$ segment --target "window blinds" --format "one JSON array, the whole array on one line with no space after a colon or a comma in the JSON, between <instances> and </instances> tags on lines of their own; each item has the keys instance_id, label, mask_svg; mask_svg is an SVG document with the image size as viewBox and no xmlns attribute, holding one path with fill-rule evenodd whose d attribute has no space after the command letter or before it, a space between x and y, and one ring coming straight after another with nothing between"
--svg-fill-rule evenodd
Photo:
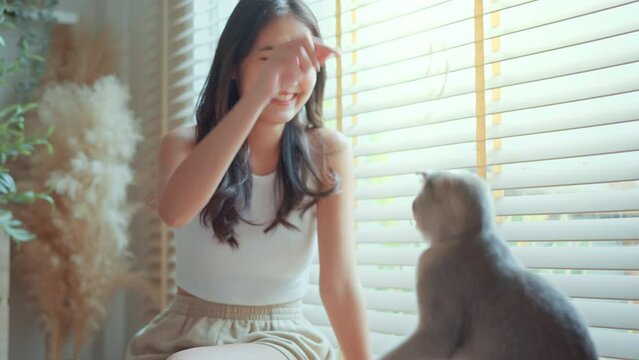
<instances>
[{"instance_id":1,"label":"window blinds","mask_svg":"<svg viewBox=\"0 0 639 360\"><path fill-rule=\"evenodd\" d=\"M170 38L168 42L169 52L168 70L170 107L169 113L171 114L169 120L171 127L190 122L194 122L194 111L198 96L203 87L211 65L219 37L237 1L233 0L214 1L206 0L183 0L169 2L169 12L170 16L169 27Z\"/></svg>"},{"instance_id":2,"label":"window blinds","mask_svg":"<svg viewBox=\"0 0 639 360\"><path fill-rule=\"evenodd\" d=\"M365 289L374 351L379 356L412 332L416 326L415 266L418 256L427 247L412 224L410 204L420 188L420 179L412 173L425 168L484 173L494 191L499 232L509 242L515 255L567 294L586 319L602 357L639 359L639 166L639 5L638 1L586 0L582 1L426 0L422 1L360 0L325 0L312 4L328 43L343 48L339 64L331 60L325 102L327 123L344 131L353 140L357 182L356 231L358 268ZM305 307L306 316L334 338L320 300L318 286L319 269L315 263Z\"/></svg>"},{"instance_id":3,"label":"window blinds","mask_svg":"<svg viewBox=\"0 0 639 360\"><path fill-rule=\"evenodd\" d=\"M494 191L499 232L508 240L514 253L529 267L572 297L573 302L585 317L602 357L639 360L639 87L639 2L626 0L536 1L524 0L309 0L327 43L343 49L341 58L329 60L324 109L327 125L339 129L353 139L357 182L356 231L358 269L365 289L374 354L380 355L412 332L416 324L415 262L426 246L412 224L410 205L420 186L414 171L426 169L470 170L486 176ZM209 68L217 39L236 1L182 0L168 3L167 108L169 127L193 120L193 108ZM335 340L318 293L319 268L316 261L312 269L311 284L305 302L305 315Z\"/></svg>"}]
</instances>

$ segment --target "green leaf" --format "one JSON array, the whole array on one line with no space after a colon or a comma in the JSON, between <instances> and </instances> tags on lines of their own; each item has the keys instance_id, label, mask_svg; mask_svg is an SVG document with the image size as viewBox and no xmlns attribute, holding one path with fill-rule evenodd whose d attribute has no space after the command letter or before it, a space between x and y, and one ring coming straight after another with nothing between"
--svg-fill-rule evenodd
<instances>
[{"instance_id":1,"label":"green leaf","mask_svg":"<svg viewBox=\"0 0 639 360\"><path fill-rule=\"evenodd\" d=\"M20 192L20 193L11 194L11 201L12 201L16 203L28 203L33 204L33 202L37 199L37 195L39 195L34 192L29 190L29 191Z\"/></svg>"},{"instance_id":2,"label":"green leaf","mask_svg":"<svg viewBox=\"0 0 639 360\"><path fill-rule=\"evenodd\" d=\"M0 224L7 223L12 218L12 214L11 212L6 210L0 209Z\"/></svg>"},{"instance_id":3,"label":"green leaf","mask_svg":"<svg viewBox=\"0 0 639 360\"><path fill-rule=\"evenodd\" d=\"M19 62L16 60L10 64L8 68L8 72L10 73L18 69L19 69Z\"/></svg>"},{"instance_id":4,"label":"green leaf","mask_svg":"<svg viewBox=\"0 0 639 360\"><path fill-rule=\"evenodd\" d=\"M37 102L32 102L22 105L22 113L26 113L27 112L34 109L37 109L39 105L38 104Z\"/></svg>"},{"instance_id":5,"label":"green leaf","mask_svg":"<svg viewBox=\"0 0 639 360\"><path fill-rule=\"evenodd\" d=\"M25 200L25 201L32 202L36 199L36 194L32 191L29 190L22 193L21 194L21 198Z\"/></svg>"},{"instance_id":6,"label":"green leaf","mask_svg":"<svg viewBox=\"0 0 639 360\"><path fill-rule=\"evenodd\" d=\"M5 230L9 236L11 238L15 241L19 242L23 242L28 241L35 239L35 236L22 228L8 227L9 228L5 228Z\"/></svg>"},{"instance_id":7,"label":"green leaf","mask_svg":"<svg viewBox=\"0 0 639 360\"><path fill-rule=\"evenodd\" d=\"M3 23L2 24L2 25L10 29L14 30L16 29L16 25L13 23L8 21Z\"/></svg>"},{"instance_id":8,"label":"green leaf","mask_svg":"<svg viewBox=\"0 0 639 360\"><path fill-rule=\"evenodd\" d=\"M54 200L50 195L46 194L38 194L38 198L45 201L50 204L53 205L54 205Z\"/></svg>"},{"instance_id":9,"label":"green leaf","mask_svg":"<svg viewBox=\"0 0 639 360\"><path fill-rule=\"evenodd\" d=\"M30 140L33 145L45 145L49 142L45 139L41 139L35 138Z\"/></svg>"},{"instance_id":10,"label":"green leaf","mask_svg":"<svg viewBox=\"0 0 639 360\"><path fill-rule=\"evenodd\" d=\"M21 130L9 129L7 130L7 134L9 134L19 139L20 139L20 143L22 143L24 139L24 135Z\"/></svg>"},{"instance_id":11,"label":"green leaf","mask_svg":"<svg viewBox=\"0 0 639 360\"><path fill-rule=\"evenodd\" d=\"M23 37L19 39L18 44L20 49L24 52L28 52L28 51L30 47L29 43L26 38L26 37L23 36Z\"/></svg>"},{"instance_id":12,"label":"green leaf","mask_svg":"<svg viewBox=\"0 0 639 360\"><path fill-rule=\"evenodd\" d=\"M45 62L45 60L42 56L38 55L32 55L30 58L35 61L43 63Z\"/></svg>"},{"instance_id":13,"label":"green leaf","mask_svg":"<svg viewBox=\"0 0 639 360\"><path fill-rule=\"evenodd\" d=\"M44 137L47 139L52 135L55 128L55 127L52 123L47 130L47 131Z\"/></svg>"},{"instance_id":14,"label":"green leaf","mask_svg":"<svg viewBox=\"0 0 639 360\"><path fill-rule=\"evenodd\" d=\"M17 108L21 105L17 104L13 104L5 107L4 109L0 110L0 117L3 117L12 112L15 112Z\"/></svg>"},{"instance_id":15,"label":"green leaf","mask_svg":"<svg viewBox=\"0 0 639 360\"><path fill-rule=\"evenodd\" d=\"M0 193L12 193L16 191L16 186L14 180L11 175L7 172L3 172L1 173L0 174Z\"/></svg>"}]
</instances>

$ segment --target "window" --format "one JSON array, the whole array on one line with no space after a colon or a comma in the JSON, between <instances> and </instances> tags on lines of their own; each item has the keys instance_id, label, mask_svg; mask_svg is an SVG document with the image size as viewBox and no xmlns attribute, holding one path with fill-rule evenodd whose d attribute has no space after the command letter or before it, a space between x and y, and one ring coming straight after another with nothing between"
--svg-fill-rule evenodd
<instances>
[{"instance_id":1,"label":"window","mask_svg":"<svg viewBox=\"0 0 639 360\"><path fill-rule=\"evenodd\" d=\"M536 1L524 0L308 0L319 21L326 42L344 50L340 60L329 60L324 112L329 125L346 133L354 143L357 184L356 232L358 265L365 289L374 351L379 356L414 330L416 306L414 290L416 259L426 246L411 222L410 204L420 185L414 171L425 169L470 170L486 177L494 190L499 232L508 240L514 253L532 270L539 273L573 298L573 302L587 320L601 356L608 358L639 359L639 178L639 2L626 0ZM169 42L171 121L188 121L211 62L216 40L236 1L182 1L171 4L171 38ZM306 316L334 339L319 296L317 263L313 265L312 283L305 301Z\"/></svg>"}]
</instances>

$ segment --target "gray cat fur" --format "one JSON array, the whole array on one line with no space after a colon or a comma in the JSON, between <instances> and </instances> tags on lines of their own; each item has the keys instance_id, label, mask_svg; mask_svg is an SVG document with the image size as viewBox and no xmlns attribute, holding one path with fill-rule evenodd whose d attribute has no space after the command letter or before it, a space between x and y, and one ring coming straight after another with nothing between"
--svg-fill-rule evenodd
<instances>
[{"instance_id":1,"label":"gray cat fur","mask_svg":"<svg viewBox=\"0 0 639 360\"><path fill-rule=\"evenodd\" d=\"M424 174L424 187L413 203L413 211L417 227L431 246L421 255L417 268L417 294L419 309L419 325L415 332L404 342L384 356L382 360L452 359L477 360L592 360L599 358L584 322L567 298L543 278L527 270L516 260L505 243L495 232L493 203L490 190L482 179L474 175L461 175L448 172Z\"/></svg>"}]
</instances>

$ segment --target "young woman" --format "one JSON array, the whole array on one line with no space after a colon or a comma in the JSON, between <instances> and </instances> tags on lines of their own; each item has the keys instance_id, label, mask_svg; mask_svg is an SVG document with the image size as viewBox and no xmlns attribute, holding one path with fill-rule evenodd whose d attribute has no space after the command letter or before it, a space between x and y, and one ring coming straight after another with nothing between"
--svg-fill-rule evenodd
<instances>
[{"instance_id":1,"label":"young woman","mask_svg":"<svg viewBox=\"0 0 639 360\"><path fill-rule=\"evenodd\" d=\"M315 247L319 249L321 297L345 360L358 360L371 358L365 318L365 305L355 266L352 230L354 184L350 143L343 135L323 127L321 110L326 76L323 63L332 50L322 44L316 19L302 0L239 0L220 38L214 59L197 108L195 126L182 126L168 133L161 143L156 194L160 218L175 230L178 294L172 304L137 333L128 346L127 360L242 359L333 359L337 357L325 336L302 316L300 299L304 296Z\"/></svg>"}]
</instances>

